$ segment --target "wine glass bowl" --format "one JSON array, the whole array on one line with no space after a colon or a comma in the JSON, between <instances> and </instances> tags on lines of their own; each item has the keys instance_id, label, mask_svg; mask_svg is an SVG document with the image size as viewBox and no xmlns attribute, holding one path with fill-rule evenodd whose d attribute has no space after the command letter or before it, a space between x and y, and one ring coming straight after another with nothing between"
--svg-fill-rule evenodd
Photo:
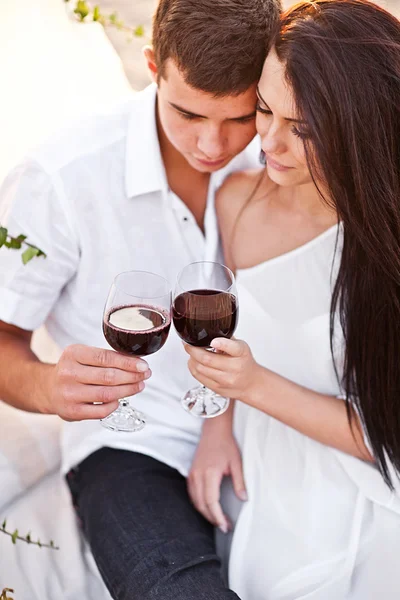
<instances>
[{"instance_id":1,"label":"wine glass bowl","mask_svg":"<svg viewBox=\"0 0 400 600\"><path fill-rule=\"evenodd\" d=\"M181 339L191 345L199 347L210 348L212 340L219 337L231 338L236 328L237 320L237 306L235 296L228 292L205 289L200 289L181 293L175 299L173 306L173 315L174 325Z\"/></svg>"},{"instance_id":2,"label":"wine glass bowl","mask_svg":"<svg viewBox=\"0 0 400 600\"><path fill-rule=\"evenodd\" d=\"M116 277L111 287L104 310L103 323L103 334L109 345L116 351L131 356L140 357L149 355L160 350L167 340L171 324L171 292L168 282L163 278L153 273L142 271L122 272ZM130 432L140 431L145 425L144 415L130 407L128 399L122 398L119 402L119 407L101 422L104 427L112 430Z\"/></svg>"},{"instance_id":3,"label":"wine glass bowl","mask_svg":"<svg viewBox=\"0 0 400 600\"><path fill-rule=\"evenodd\" d=\"M110 346L116 351L134 356L146 356L158 351L164 345L169 333L171 322L170 316L168 312L159 308L136 305L132 306L123 306L112 309L103 321L103 332L106 339Z\"/></svg>"},{"instance_id":4,"label":"wine glass bowl","mask_svg":"<svg viewBox=\"0 0 400 600\"><path fill-rule=\"evenodd\" d=\"M205 261L191 264L184 268L178 276L172 309L172 315L175 328L182 340L191 345L211 350L211 343L217 337L231 338L236 328L238 319L238 303L234 275L225 265ZM189 391L182 400L183 407L193 415L204 418L210 418L222 414L229 407L229 400L209 390L204 386L199 386Z\"/></svg>"}]
</instances>

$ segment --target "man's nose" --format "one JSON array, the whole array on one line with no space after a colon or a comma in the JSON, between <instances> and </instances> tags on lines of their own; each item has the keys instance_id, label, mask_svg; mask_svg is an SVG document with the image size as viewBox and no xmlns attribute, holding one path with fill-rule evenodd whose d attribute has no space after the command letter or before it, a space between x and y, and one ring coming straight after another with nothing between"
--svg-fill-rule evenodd
<instances>
[{"instance_id":1,"label":"man's nose","mask_svg":"<svg viewBox=\"0 0 400 600\"><path fill-rule=\"evenodd\" d=\"M198 148L202 153L206 159L214 160L218 159L223 156L225 144L223 133L220 127L216 126L207 126L201 133L198 139Z\"/></svg>"}]
</instances>

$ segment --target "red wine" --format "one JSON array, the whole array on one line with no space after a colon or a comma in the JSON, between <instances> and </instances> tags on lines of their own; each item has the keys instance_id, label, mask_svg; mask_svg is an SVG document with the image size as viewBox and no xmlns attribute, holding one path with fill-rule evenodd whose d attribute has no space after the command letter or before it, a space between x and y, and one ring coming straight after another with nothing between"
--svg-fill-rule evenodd
<instances>
[{"instance_id":1,"label":"red wine","mask_svg":"<svg viewBox=\"0 0 400 600\"><path fill-rule=\"evenodd\" d=\"M227 292L203 289L199 289L183 293L176 297L173 307L173 319L175 327L180 337L186 342L194 346L209 347L213 339L219 337L230 338L233 334L237 325L238 313L237 301L235 296Z\"/></svg>"},{"instance_id":2,"label":"red wine","mask_svg":"<svg viewBox=\"0 0 400 600\"><path fill-rule=\"evenodd\" d=\"M111 347L116 351L136 356L145 356L158 351L165 343L170 329L171 321L170 314L166 311L160 308L138 305L122 306L114 308L107 314L103 324L103 330L105 338Z\"/></svg>"}]
</instances>

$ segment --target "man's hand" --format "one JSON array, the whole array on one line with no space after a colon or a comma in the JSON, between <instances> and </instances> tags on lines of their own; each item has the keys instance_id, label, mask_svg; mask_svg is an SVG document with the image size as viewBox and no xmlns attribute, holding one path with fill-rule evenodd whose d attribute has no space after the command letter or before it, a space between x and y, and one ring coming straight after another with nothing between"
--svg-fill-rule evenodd
<instances>
[{"instance_id":1,"label":"man's hand","mask_svg":"<svg viewBox=\"0 0 400 600\"><path fill-rule=\"evenodd\" d=\"M220 492L221 484L223 476L231 476L234 489L238 498L243 501L248 500L243 476L241 455L231 430L231 422L229 429L219 421L226 417L223 415L204 424L203 433L192 466L188 479L188 489L191 500L198 511L209 521L220 529L224 534L232 527L220 504Z\"/></svg>"},{"instance_id":2,"label":"man's hand","mask_svg":"<svg viewBox=\"0 0 400 600\"><path fill-rule=\"evenodd\" d=\"M47 398L45 412L57 414L63 419L69 421L92 419L102 419L106 417L118 407L118 400L138 393L144 389L144 381L151 376L151 372L146 362L138 358L126 356L113 351L81 345L71 345L65 349L57 365L53 367L45 383Z\"/></svg>"}]
</instances>

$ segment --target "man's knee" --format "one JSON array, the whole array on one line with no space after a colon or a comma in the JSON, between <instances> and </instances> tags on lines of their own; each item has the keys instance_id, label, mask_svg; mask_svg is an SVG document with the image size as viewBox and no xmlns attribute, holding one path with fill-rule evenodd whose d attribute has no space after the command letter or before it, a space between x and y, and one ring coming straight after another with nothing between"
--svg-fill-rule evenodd
<instances>
[{"instance_id":1,"label":"man's knee","mask_svg":"<svg viewBox=\"0 0 400 600\"><path fill-rule=\"evenodd\" d=\"M116 583L113 595L118 600L237 600L237 596L225 586L222 578L220 561L215 553L202 553L196 549L197 544L187 546L178 540L164 543L146 556L144 556L134 565L127 566L125 576Z\"/></svg>"}]
</instances>

